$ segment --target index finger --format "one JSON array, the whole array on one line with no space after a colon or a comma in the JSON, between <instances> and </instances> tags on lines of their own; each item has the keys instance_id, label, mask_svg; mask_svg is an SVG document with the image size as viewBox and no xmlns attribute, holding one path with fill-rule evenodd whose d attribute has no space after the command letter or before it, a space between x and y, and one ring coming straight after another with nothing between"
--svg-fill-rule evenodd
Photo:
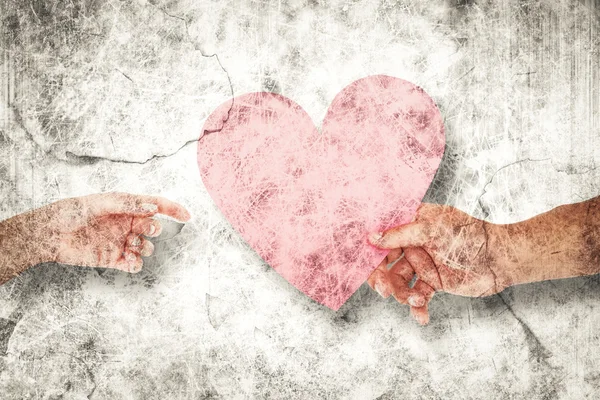
<instances>
[{"instance_id":1,"label":"index finger","mask_svg":"<svg viewBox=\"0 0 600 400\"><path fill-rule=\"evenodd\" d=\"M171 217L183 222L186 222L192 217L186 208L180 204L160 196L142 196L145 203L155 204L158 208L157 213Z\"/></svg>"},{"instance_id":2,"label":"index finger","mask_svg":"<svg viewBox=\"0 0 600 400\"><path fill-rule=\"evenodd\" d=\"M373 272L368 278L367 281L370 287L380 294L384 298L388 298L393 291L391 284L387 278L387 256Z\"/></svg>"}]
</instances>

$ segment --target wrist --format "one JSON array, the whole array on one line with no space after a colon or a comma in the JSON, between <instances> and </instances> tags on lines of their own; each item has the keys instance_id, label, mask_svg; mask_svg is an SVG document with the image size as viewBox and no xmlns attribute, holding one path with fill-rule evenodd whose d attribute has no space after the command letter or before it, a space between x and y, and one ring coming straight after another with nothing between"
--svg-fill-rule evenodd
<instances>
[{"instance_id":1,"label":"wrist","mask_svg":"<svg viewBox=\"0 0 600 400\"><path fill-rule=\"evenodd\" d=\"M523 250L528 247L528 236L523 234L523 227L518 224L493 224L488 228L489 232L489 244L496 273L499 279L506 287L534 281L535 269L533 264L528 257L522 257L529 252Z\"/></svg>"},{"instance_id":2,"label":"wrist","mask_svg":"<svg viewBox=\"0 0 600 400\"><path fill-rule=\"evenodd\" d=\"M582 230L584 225L582 210L577 209L578 205L559 206L550 211L527 220L511 224L495 225L494 230L492 247L495 253L496 263L501 274L503 274L511 285L566 278L598 273L598 266L590 262L582 262L581 250L585 241Z\"/></svg>"},{"instance_id":3,"label":"wrist","mask_svg":"<svg viewBox=\"0 0 600 400\"><path fill-rule=\"evenodd\" d=\"M506 286L510 286L560 278L564 277L564 267L555 255L561 252L549 246L546 229L544 226L540 226L540 221L529 220L511 224L501 224L495 225L494 241L493 245L497 267L507 284Z\"/></svg>"},{"instance_id":4,"label":"wrist","mask_svg":"<svg viewBox=\"0 0 600 400\"><path fill-rule=\"evenodd\" d=\"M39 254L36 248L28 226L24 223L25 219L20 215L1 222L0 223L0 247L2 250L0 253L0 285L17 276L30 267L39 263L38 259Z\"/></svg>"},{"instance_id":5,"label":"wrist","mask_svg":"<svg viewBox=\"0 0 600 400\"><path fill-rule=\"evenodd\" d=\"M32 212L28 212L17 216L13 218L9 226L10 232L7 233L12 237L13 247L17 249L21 255L20 262L28 267L34 266L41 263L52 262L55 258L52 249L53 238L48 237L47 227L45 222L38 219L36 214Z\"/></svg>"},{"instance_id":6,"label":"wrist","mask_svg":"<svg viewBox=\"0 0 600 400\"><path fill-rule=\"evenodd\" d=\"M489 268L494 272L497 288L503 288L522 283L527 280L525 271L517 265L511 255L510 248L511 238L514 234L513 226L502 224L495 224L483 221L484 227L486 234Z\"/></svg>"}]
</instances>

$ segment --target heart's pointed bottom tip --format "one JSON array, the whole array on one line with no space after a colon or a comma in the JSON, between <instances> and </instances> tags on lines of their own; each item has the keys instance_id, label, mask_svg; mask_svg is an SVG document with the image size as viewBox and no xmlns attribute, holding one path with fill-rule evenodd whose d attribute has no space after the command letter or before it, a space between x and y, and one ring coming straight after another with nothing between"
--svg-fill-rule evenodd
<instances>
[{"instance_id":1,"label":"heart's pointed bottom tip","mask_svg":"<svg viewBox=\"0 0 600 400\"><path fill-rule=\"evenodd\" d=\"M346 301L335 303L331 303L319 301L317 301L319 304L335 312L339 311L339 310L347 301L346 299Z\"/></svg>"}]
</instances>

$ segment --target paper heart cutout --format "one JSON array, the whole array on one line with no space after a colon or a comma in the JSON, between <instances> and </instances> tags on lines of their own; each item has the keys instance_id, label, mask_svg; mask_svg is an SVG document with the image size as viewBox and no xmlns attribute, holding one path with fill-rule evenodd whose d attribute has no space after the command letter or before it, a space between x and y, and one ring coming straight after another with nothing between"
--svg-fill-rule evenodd
<instances>
[{"instance_id":1,"label":"paper heart cutout","mask_svg":"<svg viewBox=\"0 0 600 400\"><path fill-rule=\"evenodd\" d=\"M388 252L370 246L367 240L368 232L381 231L411 221L438 168L445 146L443 119L435 103L421 88L405 80L383 75L376 75L357 80L342 90L332 102L319 132L308 115L297 103L281 95L263 92L241 95L219 106L206 120L198 147L198 162L202 179L209 193L231 224L262 258L295 287L319 303L337 311L375 269Z\"/></svg>"}]
</instances>

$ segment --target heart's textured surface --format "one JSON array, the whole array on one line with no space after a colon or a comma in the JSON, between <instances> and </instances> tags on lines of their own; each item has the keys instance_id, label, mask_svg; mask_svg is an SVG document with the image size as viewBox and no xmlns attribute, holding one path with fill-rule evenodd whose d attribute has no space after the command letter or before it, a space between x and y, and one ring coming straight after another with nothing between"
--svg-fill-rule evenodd
<instances>
[{"instance_id":1,"label":"heart's textured surface","mask_svg":"<svg viewBox=\"0 0 600 400\"><path fill-rule=\"evenodd\" d=\"M290 99L277 94L261 92L242 95L220 106L207 118L198 147L198 160L201 176L208 191L230 223L267 263L298 289L325 306L337 310L371 274L387 253L368 245L367 234L411 221L439 165L445 146L443 120L435 103L422 89L409 82L389 76L377 75L354 81L336 96L327 113L320 133L304 110Z\"/></svg>"}]
</instances>

